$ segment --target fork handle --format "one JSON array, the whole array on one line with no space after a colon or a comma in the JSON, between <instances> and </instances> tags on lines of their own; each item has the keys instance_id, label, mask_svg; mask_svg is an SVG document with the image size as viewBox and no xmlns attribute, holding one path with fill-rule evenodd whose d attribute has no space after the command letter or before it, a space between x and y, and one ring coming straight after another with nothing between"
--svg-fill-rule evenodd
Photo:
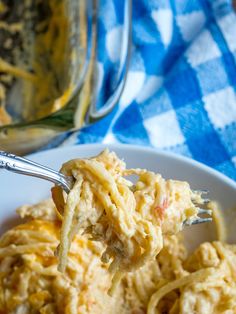
<instances>
[{"instance_id":1,"label":"fork handle","mask_svg":"<svg viewBox=\"0 0 236 314\"><path fill-rule=\"evenodd\" d=\"M0 168L2 168L9 171L21 174L35 177L39 178L44 179L62 187L67 193L70 191L70 185L66 177L62 174L50 168L41 165L37 163L22 157L17 156L13 154L4 151L0 151Z\"/></svg>"}]
</instances>

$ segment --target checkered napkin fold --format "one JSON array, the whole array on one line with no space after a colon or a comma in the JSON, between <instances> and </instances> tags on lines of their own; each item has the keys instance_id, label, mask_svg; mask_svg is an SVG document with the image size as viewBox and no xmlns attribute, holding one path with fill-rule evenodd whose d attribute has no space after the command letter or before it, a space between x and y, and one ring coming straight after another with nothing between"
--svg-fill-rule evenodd
<instances>
[{"instance_id":1,"label":"checkered napkin fold","mask_svg":"<svg viewBox=\"0 0 236 314\"><path fill-rule=\"evenodd\" d=\"M229 0L191 0L133 0L132 53L126 85L122 96L115 109L107 116L96 123L70 135L63 144L96 143L124 143L144 145L175 152L188 156L206 164L224 173L230 177L236 179L236 23L236 16ZM117 65L122 24L121 12L124 1L116 0L101 0L101 6L99 12L99 46L98 65L103 74L102 78L103 90L106 91L111 83L112 73Z\"/></svg>"}]
</instances>

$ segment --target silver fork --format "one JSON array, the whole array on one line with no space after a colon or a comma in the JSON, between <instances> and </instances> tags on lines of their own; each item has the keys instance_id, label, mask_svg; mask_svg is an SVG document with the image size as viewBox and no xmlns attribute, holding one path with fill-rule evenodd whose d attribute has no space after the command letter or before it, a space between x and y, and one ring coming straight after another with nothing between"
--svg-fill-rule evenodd
<instances>
[{"instance_id":1,"label":"silver fork","mask_svg":"<svg viewBox=\"0 0 236 314\"><path fill-rule=\"evenodd\" d=\"M13 172L21 174L39 178L44 179L62 187L63 190L68 194L73 185L74 181L73 177L69 176L66 176L61 173L50 168L37 163L25 158L17 156L13 154L4 151L0 151L0 168Z\"/></svg>"},{"instance_id":2,"label":"silver fork","mask_svg":"<svg viewBox=\"0 0 236 314\"><path fill-rule=\"evenodd\" d=\"M74 178L71 176L66 176L61 173L50 168L37 163L30 160L4 151L0 151L0 168L13 172L29 176L40 178L51 182L59 186L67 193L69 193L74 183ZM184 226L188 226L212 221L212 217L198 217L194 220L186 220L183 222ZM202 214L211 216L211 210L205 209L198 207L198 214ZM199 190L193 192L197 193L204 194L207 192L206 191ZM200 205L203 205L210 201L208 199L204 200Z\"/></svg>"}]
</instances>

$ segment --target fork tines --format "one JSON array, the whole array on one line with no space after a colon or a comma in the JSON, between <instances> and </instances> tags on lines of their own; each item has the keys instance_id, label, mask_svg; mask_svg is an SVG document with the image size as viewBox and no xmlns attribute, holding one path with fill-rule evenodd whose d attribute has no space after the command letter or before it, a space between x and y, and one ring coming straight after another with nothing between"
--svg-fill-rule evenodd
<instances>
[{"instance_id":1,"label":"fork tines","mask_svg":"<svg viewBox=\"0 0 236 314\"><path fill-rule=\"evenodd\" d=\"M210 217L206 218L199 218L194 220L189 224L192 225L199 224L209 222L213 221L212 220L212 218Z\"/></svg>"},{"instance_id":2,"label":"fork tines","mask_svg":"<svg viewBox=\"0 0 236 314\"><path fill-rule=\"evenodd\" d=\"M200 208L198 210L199 215L200 214L207 214L211 216L212 214L212 210Z\"/></svg>"},{"instance_id":3,"label":"fork tines","mask_svg":"<svg viewBox=\"0 0 236 314\"><path fill-rule=\"evenodd\" d=\"M205 195L209 193L209 191L205 189L198 189L196 190L192 190L194 193L199 194L204 194Z\"/></svg>"}]
</instances>

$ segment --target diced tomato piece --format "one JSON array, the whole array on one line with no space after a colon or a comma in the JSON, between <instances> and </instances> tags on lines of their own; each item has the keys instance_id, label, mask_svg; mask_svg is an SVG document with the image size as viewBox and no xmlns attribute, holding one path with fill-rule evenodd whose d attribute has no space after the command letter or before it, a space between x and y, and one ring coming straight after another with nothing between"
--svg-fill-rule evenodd
<instances>
[{"instance_id":1,"label":"diced tomato piece","mask_svg":"<svg viewBox=\"0 0 236 314\"><path fill-rule=\"evenodd\" d=\"M167 198L164 198L162 205L158 206L154 208L154 212L158 215L158 219L159 217L162 221L164 217L164 213L165 211L168 207L168 202Z\"/></svg>"}]
</instances>

